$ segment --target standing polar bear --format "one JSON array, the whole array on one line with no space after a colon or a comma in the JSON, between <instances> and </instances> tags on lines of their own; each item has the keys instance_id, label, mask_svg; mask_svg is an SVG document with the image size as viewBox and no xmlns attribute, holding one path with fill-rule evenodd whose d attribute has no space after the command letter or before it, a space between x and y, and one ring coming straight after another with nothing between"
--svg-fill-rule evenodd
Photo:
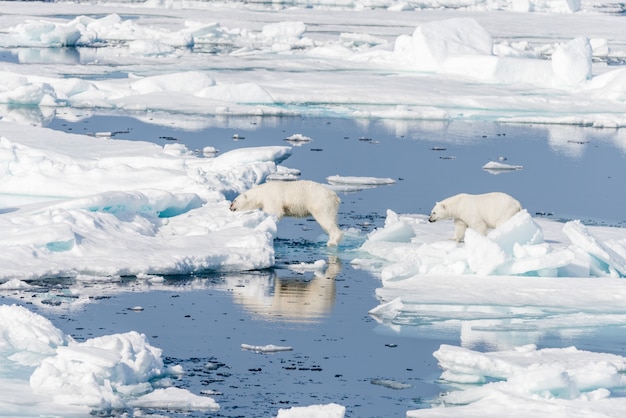
<instances>
[{"instance_id":1,"label":"standing polar bear","mask_svg":"<svg viewBox=\"0 0 626 418\"><path fill-rule=\"evenodd\" d=\"M231 211L241 211L259 209L276 216L280 219L285 216L292 217L305 217L312 216L329 236L327 246L337 246L342 237L342 233L337 224L337 215L341 201L335 192L316 182L304 180L289 182L281 182L277 181L265 183L254 187L243 193L233 200L230 206Z\"/></svg>"},{"instance_id":2,"label":"standing polar bear","mask_svg":"<svg viewBox=\"0 0 626 418\"><path fill-rule=\"evenodd\" d=\"M433 222L445 219L454 219L455 225L455 233L453 239L460 243L464 238L465 232L468 227L475 230L485 236L489 228L496 228L512 217L522 209L521 204L515 199L507 194L499 192L492 192L483 194L473 195L464 193L452 196L440 202L437 202L432 210L429 218L429 222Z\"/></svg>"}]
</instances>

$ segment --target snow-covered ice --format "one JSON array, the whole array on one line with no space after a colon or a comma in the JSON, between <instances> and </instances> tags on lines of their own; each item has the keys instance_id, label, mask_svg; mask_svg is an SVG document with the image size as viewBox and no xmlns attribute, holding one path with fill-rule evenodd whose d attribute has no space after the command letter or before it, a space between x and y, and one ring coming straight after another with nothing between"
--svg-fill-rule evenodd
<instances>
[{"instance_id":1,"label":"snow-covered ice","mask_svg":"<svg viewBox=\"0 0 626 418\"><path fill-rule=\"evenodd\" d=\"M116 133L108 128L90 135L71 135L44 128L54 117L74 121L94 112L122 113L158 125L206 127L208 117L291 115L433 121L470 120L591 126L610 129L626 127L626 50L623 10L615 3L577 1L367 0L264 2L220 2L149 0L142 2L60 2L56 3L0 2L0 155L0 289L7 292L31 288L30 281L69 277L82 281L109 281L132 275L158 286L160 275L265 269L274 265L275 220L258 211L241 214L228 211L229 199L265 179L294 180L301 171L280 165L292 152L291 146L245 147L244 134L233 135L243 148L221 153L214 147L203 148L205 158L175 142L168 145L112 140ZM394 331L404 326L459 329L462 348L444 345L434 354L443 370L442 379L455 389L441 398L446 407L409 411L407 416L527 416L536 413L573 416L620 416L624 408L623 357L568 348L538 349L533 343L548 331L574 334L589 326L626 326L626 241L622 229L537 219L525 210L486 237L469 230L463 245L447 240L453 229L452 223L428 224L423 213L399 214L390 209L384 226L370 233L352 262L381 276L380 304L369 313ZM169 377L185 372L178 367L164 367L160 351L135 331L76 341L40 315L15 305L0 305L0 404L3 415L39 415L84 416L94 409L154 408L184 410L218 409L216 401L173 386ZM396 181L366 174L328 177L340 190L353 191ZM344 416L345 406L327 404L281 409L278 416ZM336 263L321 261L292 267L334 278ZM324 310L334 302L334 287L313 286L313 291L324 294ZM556 136L549 145L574 152L572 138ZM484 170L515 171L522 167L493 161ZM283 138L298 146L313 140L299 133ZM235 289L233 298L245 304L252 289ZM499 351L484 353L470 349L483 343ZM243 346L267 353L281 346Z\"/></svg>"},{"instance_id":2,"label":"snow-covered ice","mask_svg":"<svg viewBox=\"0 0 626 418\"><path fill-rule=\"evenodd\" d=\"M626 358L616 355L604 354L578 350L574 347L537 349L534 345L522 346L512 350L482 353L459 347L443 345L434 354L443 370L441 379L451 385L465 388L465 390L450 391L441 398L442 403L451 407L439 407L431 409L409 411L406 417L481 417L502 416L506 407L506 416L517 417L552 414L571 417L618 417L626 402L622 396L611 396L623 393L626 383L624 376Z\"/></svg>"},{"instance_id":3,"label":"snow-covered ice","mask_svg":"<svg viewBox=\"0 0 626 418\"><path fill-rule=\"evenodd\" d=\"M303 407L281 408L278 413L277 418L344 418L346 408L344 406L334 403L330 404L322 405L314 405Z\"/></svg>"},{"instance_id":4,"label":"snow-covered ice","mask_svg":"<svg viewBox=\"0 0 626 418\"><path fill-rule=\"evenodd\" d=\"M290 3L269 18L261 6L242 2L231 8L218 2L131 2L122 9L139 19L115 12L106 1L95 5L45 4L35 10L22 4L0 3L0 10L10 12L0 19L0 46L18 49L17 63L3 62L1 67L0 103L7 105L37 105L54 107L90 108L94 107L132 111L151 109L203 115L325 115L437 120L486 118L507 121L581 124L611 127L624 126L625 71L622 65L626 57L619 15L606 12L607 3L571 1L441 2L408 2L382 1L312 2ZM75 69L70 55L56 51L65 46L77 48L77 61L92 66ZM197 51L214 51L209 67ZM26 69L20 63L39 63ZM106 77L112 71L119 71L115 78ZM250 77L250 62L257 72ZM87 16L89 10L102 17Z\"/></svg>"},{"instance_id":5,"label":"snow-covered ice","mask_svg":"<svg viewBox=\"0 0 626 418\"><path fill-rule=\"evenodd\" d=\"M259 353L269 353L285 351L290 351L294 348L287 346L279 346L271 344L265 345L257 345L241 344L241 348L244 350L247 350Z\"/></svg>"},{"instance_id":6,"label":"snow-covered ice","mask_svg":"<svg viewBox=\"0 0 626 418\"><path fill-rule=\"evenodd\" d=\"M3 135L0 142L4 181L0 188L4 208L0 217L4 234L0 243L2 250L2 279L32 279L44 277L75 277L79 275L110 276L146 274L179 274L214 270L235 271L265 268L274 264L272 241L276 226L274 220L260 213L234 214L228 210L228 198L260 182L276 170L276 162L289 156L289 147L272 147L244 148L225 153L213 159L199 158L179 144L169 144L164 147L142 142L121 142L83 136L62 134L50 130L30 128L8 123L3 123ZM119 253L119 245L125 248Z\"/></svg>"},{"instance_id":7,"label":"snow-covered ice","mask_svg":"<svg viewBox=\"0 0 626 418\"><path fill-rule=\"evenodd\" d=\"M212 398L193 394L187 390L172 387L170 377L184 372L180 366L164 366L161 350L149 344L145 336L133 331L123 334L106 335L78 342L58 329L48 320L22 307L14 305L0 305L1 320L0 325L0 361L3 371L0 381L0 402L3 416L31 416L48 414L51 408L64 416L84 416L92 411L121 410L130 406L143 406L184 410L216 410L220 407Z\"/></svg>"}]
</instances>

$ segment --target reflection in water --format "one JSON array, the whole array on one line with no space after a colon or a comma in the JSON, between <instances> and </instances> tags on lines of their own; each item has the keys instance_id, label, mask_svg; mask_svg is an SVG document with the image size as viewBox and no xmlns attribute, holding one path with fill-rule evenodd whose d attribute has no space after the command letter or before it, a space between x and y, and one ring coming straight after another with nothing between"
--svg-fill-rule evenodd
<instances>
[{"instance_id":1,"label":"reflection in water","mask_svg":"<svg viewBox=\"0 0 626 418\"><path fill-rule=\"evenodd\" d=\"M125 293L162 291L169 292L178 292L212 290L226 291L232 294L233 300L256 318L260 319L290 322L316 322L328 314L334 305L336 296L335 277L341 272L341 264L337 257L330 256L324 270L310 271L312 277L288 270L260 271L214 275L204 277L182 276L169 277L153 276L118 278L104 278L100 281L63 278L27 282L15 280L0 284L0 298L6 298L18 301L26 301L45 310L57 312L77 311L88 305Z\"/></svg>"},{"instance_id":2,"label":"reflection in water","mask_svg":"<svg viewBox=\"0 0 626 418\"><path fill-rule=\"evenodd\" d=\"M558 153L574 159L580 158L586 150L585 146L590 142L586 135L587 130L577 126L559 126L553 127L551 126L546 129L548 129L548 142L551 148Z\"/></svg>"},{"instance_id":3,"label":"reflection in water","mask_svg":"<svg viewBox=\"0 0 626 418\"><path fill-rule=\"evenodd\" d=\"M406 302L400 297L369 312L373 318L384 327L402 335L428 335L439 336L443 334L459 336L461 346L471 349L483 349L491 351L508 350L528 344L538 344L552 338L562 341L572 341L589 335L603 327L626 327L626 310L619 312L597 312L592 309L586 312L578 309L528 305L518 306L462 304L426 304Z\"/></svg>"},{"instance_id":4,"label":"reflection in water","mask_svg":"<svg viewBox=\"0 0 626 418\"><path fill-rule=\"evenodd\" d=\"M336 295L335 277L341 272L341 264L337 257L330 256L325 271L314 271L311 279L302 278L302 274L277 270L272 272L266 280L256 276L253 280L247 279L245 283L239 282L232 289L234 301L239 304L256 319L290 322L315 322L322 319L334 306Z\"/></svg>"},{"instance_id":5,"label":"reflection in water","mask_svg":"<svg viewBox=\"0 0 626 418\"><path fill-rule=\"evenodd\" d=\"M38 64L43 63L66 64L77 64L81 63L81 56L79 52L76 48L18 48L16 52L19 64Z\"/></svg>"}]
</instances>

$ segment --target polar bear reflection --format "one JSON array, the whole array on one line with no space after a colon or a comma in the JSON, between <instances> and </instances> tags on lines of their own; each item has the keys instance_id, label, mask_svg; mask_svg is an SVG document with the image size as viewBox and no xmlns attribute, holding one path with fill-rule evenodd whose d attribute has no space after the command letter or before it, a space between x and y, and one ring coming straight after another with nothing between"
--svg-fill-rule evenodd
<instances>
[{"instance_id":1,"label":"polar bear reflection","mask_svg":"<svg viewBox=\"0 0 626 418\"><path fill-rule=\"evenodd\" d=\"M335 304L336 292L335 277L341 272L341 262L335 257L330 257L324 271L314 271L312 280L306 280L302 275L297 273L281 277L284 270L279 270L280 274L274 271L265 280L257 276L252 276L244 282L240 282L233 289L233 300L244 307L255 318L288 322L316 322L329 312Z\"/></svg>"}]
</instances>

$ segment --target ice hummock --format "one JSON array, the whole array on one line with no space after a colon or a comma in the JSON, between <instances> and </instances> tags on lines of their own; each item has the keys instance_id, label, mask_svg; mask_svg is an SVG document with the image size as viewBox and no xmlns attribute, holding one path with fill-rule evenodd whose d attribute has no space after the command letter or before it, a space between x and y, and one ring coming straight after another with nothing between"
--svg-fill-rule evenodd
<instances>
[{"instance_id":1,"label":"ice hummock","mask_svg":"<svg viewBox=\"0 0 626 418\"><path fill-rule=\"evenodd\" d=\"M386 262L380 273L383 280L397 282L400 276L405 278L423 275L473 275L577 277L626 277L626 241L617 230L614 236L608 239L602 239L595 236L593 230L577 220L566 222L557 236L546 240L542 225L549 227L551 233L560 223L548 221L538 222L524 209L498 228L490 231L486 237L469 228L466 233L464 245L445 240L445 234L452 235L454 228L451 221L433 225L428 223L425 215L399 215L388 209L385 225L369 234L361 249Z\"/></svg>"},{"instance_id":2,"label":"ice hummock","mask_svg":"<svg viewBox=\"0 0 626 418\"><path fill-rule=\"evenodd\" d=\"M0 376L0 404L3 414L18 416L46 415L51 409L65 416L83 416L91 412L121 410L130 407L174 408L181 410L216 410L220 407L212 398L193 394L187 390L173 387L171 377L185 373L180 366L165 366L160 349L149 344L145 335L132 331L126 333L100 336L79 343L55 327L49 320L18 305L0 305L0 348L2 372ZM20 396L13 396L15 387L19 388Z\"/></svg>"}]
</instances>

